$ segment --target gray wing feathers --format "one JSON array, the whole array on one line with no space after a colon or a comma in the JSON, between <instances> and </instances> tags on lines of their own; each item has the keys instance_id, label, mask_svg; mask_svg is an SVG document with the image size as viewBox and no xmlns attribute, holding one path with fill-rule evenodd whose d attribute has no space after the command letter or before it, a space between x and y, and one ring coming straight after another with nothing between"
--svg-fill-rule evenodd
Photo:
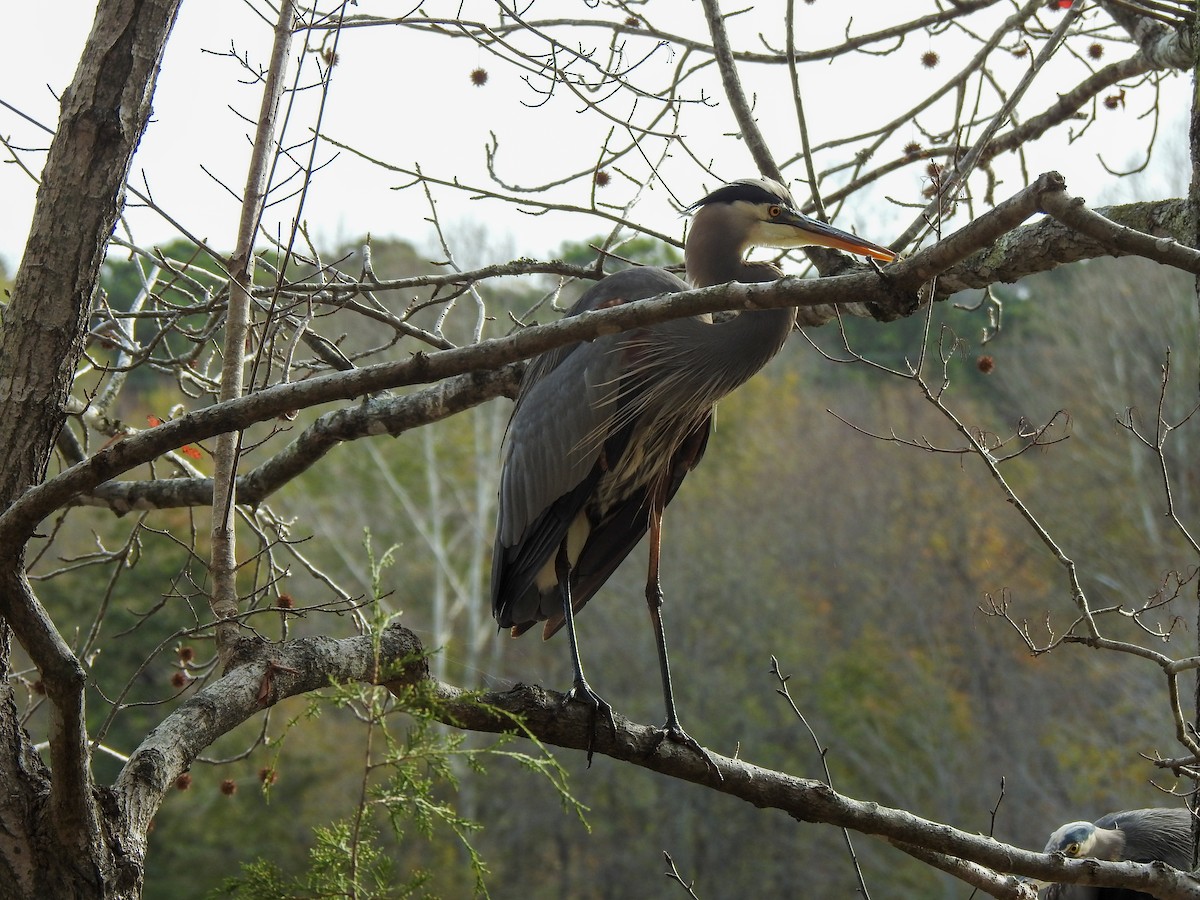
<instances>
[{"instance_id":1,"label":"gray wing feathers","mask_svg":"<svg viewBox=\"0 0 1200 900\"><path fill-rule=\"evenodd\" d=\"M503 547L512 547L521 540L530 524L557 500L581 483L592 469L612 423L619 386L619 347L615 336L577 347L550 375L533 384L523 396L511 422L502 449L502 466L499 541ZM568 403L554 402L563 393L585 401Z\"/></svg>"},{"instance_id":2,"label":"gray wing feathers","mask_svg":"<svg viewBox=\"0 0 1200 900\"><path fill-rule=\"evenodd\" d=\"M502 626L524 627L553 613L539 608L545 601L534 584L538 572L553 555L604 469L600 458L608 441L611 452L620 453L612 444L613 432L623 430L617 411L626 402L621 396L622 369L630 339L628 335L612 335L590 342L549 351L531 361L521 386L501 451L501 477L497 534L492 571L492 609ZM602 280L583 294L568 316L688 288L684 282L662 269L644 268L621 271Z\"/></svg>"},{"instance_id":3,"label":"gray wing feathers","mask_svg":"<svg viewBox=\"0 0 1200 900\"><path fill-rule=\"evenodd\" d=\"M1183 871L1191 871L1191 813L1185 808L1150 808L1109 814L1096 821L1096 826L1107 829L1118 828L1126 832L1126 846L1122 855L1126 859L1142 862L1161 860Z\"/></svg>"}]
</instances>

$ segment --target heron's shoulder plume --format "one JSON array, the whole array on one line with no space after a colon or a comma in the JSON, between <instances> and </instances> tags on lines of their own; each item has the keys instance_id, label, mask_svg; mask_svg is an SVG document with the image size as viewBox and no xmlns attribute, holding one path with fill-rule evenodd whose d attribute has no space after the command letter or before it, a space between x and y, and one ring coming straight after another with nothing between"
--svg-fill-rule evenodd
<instances>
[{"instance_id":1,"label":"heron's shoulder plume","mask_svg":"<svg viewBox=\"0 0 1200 900\"><path fill-rule=\"evenodd\" d=\"M794 207L794 201L789 192L783 185L771 179L740 179L717 189L688 208L693 211L701 207L718 203L733 203L740 200L756 204L779 204Z\"/></svg>"}]
</instances>

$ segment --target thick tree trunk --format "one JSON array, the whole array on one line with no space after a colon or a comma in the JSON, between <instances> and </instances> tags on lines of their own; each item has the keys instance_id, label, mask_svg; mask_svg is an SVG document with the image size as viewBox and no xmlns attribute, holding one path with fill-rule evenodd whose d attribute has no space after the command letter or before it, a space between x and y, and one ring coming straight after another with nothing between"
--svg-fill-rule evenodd
<instances>
[{"instance_id":1,"label":"thick tree trunk","mask_svg":"<svg viewBox=\"0 0 1200 900\"><path fill-rule=\"evenodd\" d=\"M1192 63L1193 79L1193 90L1189 134L1189 143L1191 166L1191 175L1189 183L1188 208L1191 230L1189 247L1200 248L1200 55L1193 53ZM1193 821L1193 867L1200 863L1200 818ZM1195 685L1193 722L1200 727L1200 678ZM1200 48L1200 16L1192 22L1192 48ZM1189 797L1188 806L1194 811L1200 809L1194 793ZM1200 626L1200 584L1197 588L1197 625ZM1197 303L1200 304L1200 275L1195 281ZM1200 369L1194 374L1200 386ZM1196 638L1200 642L1200 629Z\"/></svg>"},{"instance_id":2,"label":"thick tree trunk","mask_svg":"<svg viewBox=\"0 0 1200 900\"><path fill-rule=\"evenodd\" d=\"M82 346L88 311L108 241L121 207L129 166L147 123L159 64L180 0L113 0L100 4L74 79L62 97L60 122L44 168L32 227L0 330L0 508L5 508L44 477ZM122 822L108 820L91 777L83 713L83 670L24 580L25 535L0 549L0 898L137 897L143 876L140 853L130 856L125 848L145 845L122 834ZM50 703L50 773L19 725L17 704L9 681L11 636L15 635L38 669Z\"/></svg>"}]
</instances>

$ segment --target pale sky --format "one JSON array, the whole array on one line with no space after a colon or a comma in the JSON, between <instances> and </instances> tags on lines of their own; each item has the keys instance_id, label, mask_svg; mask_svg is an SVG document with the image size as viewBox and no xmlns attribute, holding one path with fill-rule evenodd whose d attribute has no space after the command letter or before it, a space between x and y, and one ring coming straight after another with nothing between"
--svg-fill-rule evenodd
<instances>
[{"instance_id":1,"label":"pale sky","mask_svg":"<svg viewBox=\"0 0 1200 900\"><path fill-rule=\"evenodd\" d=\"M547 181L580 167L597 152L611 123L578 113L581 104L568 96L535 111L521 104L533 97L518 75L467 42L417 36L409 30L378 28L344 31L323 130L379 158L405 167L420 162L427 174L486 185L485 147L493 130L501 141L498 165L503 177L526 184ZM146 189L190 230L224 250L233 244L239 209L231 194L201 169L201 164L239 193L249 152L247 123L228 108L252 117L258 113L259 88L237 83L243 72L226 54L232 45L256 63L267 61L271 30L243 0L186 0L166 52L155 101L155 118L135 159L131 184ZM48 126L57 120L56 93L70 80L94 13L95 0L52 0L47 4L11 3L5 12L8 40L0 61L0 98ZM325 248L366 234L406 237L433 252L428 203L420 190L394 191L403 179L343 154L314 178L302 217ZM958 60L946 59L943 71L925 72L912 60L927 48L910 41L905 53L880 63L868 57L847 83L804 90L815 141L869 109L876 119L949 75ZM563 240L586 238L603 230L601 224L566 215L529 217L490 201L472 201L449 189L435 194L444 223L454 230L477 221L487 226L491 256L549 255ZM1098 205L1111 179L1097 161L1098 142L1068 146L1063 133L1029 156L1030 174L1057 167L1067 175L1069 189ZM886 205L885 196L913 197L922 173L911 168L844 213L837 223L884 244L914 213ZM28 228L35 188L28 176L7 158L0 170L0 257L14 270ZM740 140L718 132L698 141L719 174L728 179L756 174ZM1137 152L1152 126L1133 109L1095 129L1111 126L1110 165L1124 165ZM834 42L844 23L844 4L796 5L807 18L804 38L817 47ZM634 218L679 237L683 223L662 190L647 195ZM171 240L178 231L150 210L130 210L127 221L141 244ZM22 148L46 147L49 136L0 106L0 133ZM789 155L795 129L790 100L777 116L762 114L779 159ZM424 12L482 18L488 0L433 3ZM678 0L681 16L671 29L701 35L704 19L694 0ZM1177 104L1181 114L1159 130L1184 129L1187 80L1175 77L1165 109ZM703 188L693 166L670 181L684 203L696 199ZM582 0L542 0L530 15L583 14ZM276 228L285 229L295 214L294 199L271 209ZM362 0L350 12L401 12L396 3ZM773 19L747 24L736 40L752 44ZM302 140L312 119L307 111L295 116L291 142ZM778 92L779 73L757 88L763 105ZM472 86L468 73L479 65L490 71L488 85ZM666 49L646 63L669 69L678 57ZM578 188L557 199L581 205L589 198ZM43 161L38 153L21 153L22 160L37 172ZM887 8L930 7L931 3L909 0ZM317 158L327 160L337 151L324 145ZM693 118L685 130L717 120ZM820 67L804 70L806 78L820 77ZM1019 188L1015 178L1000 198ZM587 40L605 41L593 30ZM874 16L880 7L862 4Z\"/></svg>"}]
</instances>

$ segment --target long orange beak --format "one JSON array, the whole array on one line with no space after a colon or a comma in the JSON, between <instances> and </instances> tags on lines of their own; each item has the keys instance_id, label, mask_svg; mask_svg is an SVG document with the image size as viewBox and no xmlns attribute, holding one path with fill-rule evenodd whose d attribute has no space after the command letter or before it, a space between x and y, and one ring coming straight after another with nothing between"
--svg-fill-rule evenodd
<instances>
[{"instance_id":1,"label":"long orange beak","mask_svg":"<svg viewBox=\"0 0 1200 900\"><path fill-rule=\"evenodd\" d=\"M807 239L804 243L828 247L889 262L897 259L897 254L884 247L865 240L847 232L799 213L786 213L778 221L797 227Z\"/></svg>"}]
</instances>

